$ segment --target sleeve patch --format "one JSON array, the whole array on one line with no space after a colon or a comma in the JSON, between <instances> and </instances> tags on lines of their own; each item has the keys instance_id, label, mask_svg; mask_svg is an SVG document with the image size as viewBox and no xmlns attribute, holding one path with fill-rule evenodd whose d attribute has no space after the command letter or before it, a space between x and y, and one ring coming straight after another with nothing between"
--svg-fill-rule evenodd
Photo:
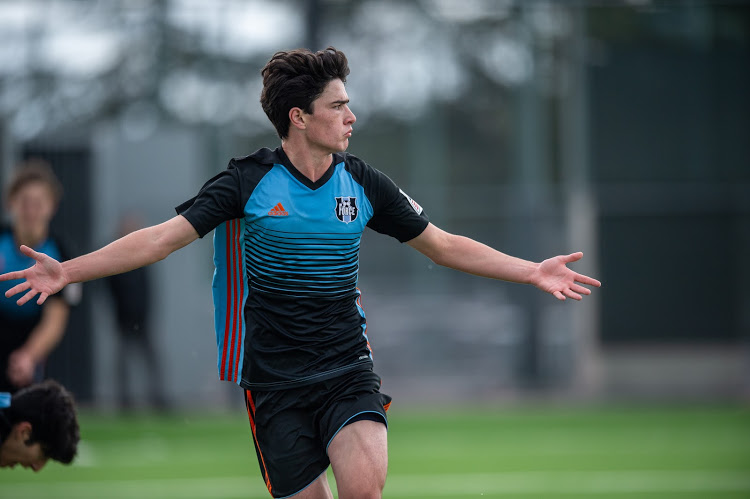
<instances>
[{"instance_id":1,"label":"sleeve patch","mask_svg":"<svg viewBox=\"0 0 750 499\"><path fill-rule=\"evenodd\" d=\"M406 198L414 210L417 214L421 215L423 211L423 208L415 201L409 196L401 189L399 189L400 193Z\"/></svg>"}]
</instances>

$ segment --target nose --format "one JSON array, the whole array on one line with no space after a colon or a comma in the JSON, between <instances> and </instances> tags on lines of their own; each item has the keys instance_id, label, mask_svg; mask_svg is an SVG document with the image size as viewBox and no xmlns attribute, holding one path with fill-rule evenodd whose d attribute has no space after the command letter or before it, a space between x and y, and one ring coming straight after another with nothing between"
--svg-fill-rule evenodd
<instances>
[{"instance_id":1,"label":"nose","mask_svg":"<svg viewBox=\"0 0 750 499\"><path fill-rule=\"evenodd\" d=\"M352 124L356 122L356 117L349 107L347 106L348 115L347 118L347 122L348 124Z\"/></svg>"}]
</instances>

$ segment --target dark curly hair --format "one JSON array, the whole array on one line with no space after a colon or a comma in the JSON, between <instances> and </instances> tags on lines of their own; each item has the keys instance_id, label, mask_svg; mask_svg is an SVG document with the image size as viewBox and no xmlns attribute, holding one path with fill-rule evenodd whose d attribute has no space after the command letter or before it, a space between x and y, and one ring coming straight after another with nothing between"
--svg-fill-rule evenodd
<instances>
[{"instance_id":1,"label":"dark curly hair","mask_svg":"<svg viewBox=\"0 0 750 499\"><path fill-rule=\"evenodd\" d=\"M314 53L307 49L298 49L276 52L262 70L263 84L260 100L262 107L281 139L287 138L290 125L288 114L290 109L298 107L306 113L311 114L313 101L320 96L329 82L339 78L344 84L349 73L348 61L344 53L330 46L326 49Z\"/></svg>"},{"instance_id":2,"label":"dark curly hair","mask_svg":"<svg viewBox=\"0 0 750 499\"><path fill-rule=\"evenodd\" d=\"M29 445L39 442L46 457L67 464L72 462L77 452L77 445L80 439L80 432L76 414L75 404L72 396L64 387L54 380L48 380L32 385L20 390L12 395L10 407L1 410L7 432L16 424L23 422L29 422L32 428L30 438L25 444ZM2 434L3 439L8 435Z\"/></svg>"}]
</instances>

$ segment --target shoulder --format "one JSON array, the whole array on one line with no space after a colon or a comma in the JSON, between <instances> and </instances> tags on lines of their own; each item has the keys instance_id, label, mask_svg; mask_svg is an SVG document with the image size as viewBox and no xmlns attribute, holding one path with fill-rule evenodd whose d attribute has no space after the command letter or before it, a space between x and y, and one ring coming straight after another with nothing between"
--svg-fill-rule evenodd
<instances>
[{"instance_id":1,"label":"shoulder","mask_svg":"<svg viewBox=\"0 0 750 499\"><path fill-rule=\"evenodd\" d=\"M378 170L371 166L363 160L356 156L348 153L337 153L336 158L337 164L343 163L345 170L350 173L355 180L356 181L361 184L376 182L382 174Z\"/></svg>"},{"instance_id":2,"label":"shoulder","mask_svg":"<svg viewBox=\"0 0 750 499\"><path fill-rule=\"evenodd\" d=\"M266 170L276 164L281 163L281 159L278 150L272 150L268 148L261 148L253 153L242 157L232 158L229 163L229 168L236 168L242 170L266 167Z\"/></svg>"},{"instance_id":3,"label":"shoulder","mask_svg":"<svg viewBox=\"0 0 750 499\"><path fill-rule=\"evenodd\" d=\"M233 158L230 160L227 168L230 174L233 173L237 175L243 184L247 182L253 186L273 168L274 164L281 164L281 159L277 151L266 148L262 148L251 154L243 157Z\"/></svg>"},{"instance_id":4,"label":"shoulder","mask_svg":"<svg viewBox=\"0 0 750 499\"><path fill-rule=\"evenodd\" d=\"M372 169L372 167L365 162L365 161L354 155L346 152L335 153L336 161L338 163L343 163L347 169Z\"/></svg>"}]
</instances>

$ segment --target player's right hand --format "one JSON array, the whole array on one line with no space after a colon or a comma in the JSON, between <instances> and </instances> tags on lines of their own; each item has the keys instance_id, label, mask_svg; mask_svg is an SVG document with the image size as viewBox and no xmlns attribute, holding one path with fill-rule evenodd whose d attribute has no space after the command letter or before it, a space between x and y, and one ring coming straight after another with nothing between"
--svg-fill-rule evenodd
<instances>
[{"instance_id":1,"label":"player's right hand","mask_svg":"<svg viewBox=\"0 0 750 499\"><path fill-rule=\"evenodd\" d=\"M19 250L25 255L34 259L36 263L31 267L24 270L11 272L0 275L0 281L20 279L26 279L6 292L5 296L9 298L21 292L27 291L17 302L19 306L26 303L39 293L37 304L43 304L47 297L60 291L67 283L62 266L58 261L45 254L37 252L27 246L22 245Z\"/></svg>"}]
</instances>

